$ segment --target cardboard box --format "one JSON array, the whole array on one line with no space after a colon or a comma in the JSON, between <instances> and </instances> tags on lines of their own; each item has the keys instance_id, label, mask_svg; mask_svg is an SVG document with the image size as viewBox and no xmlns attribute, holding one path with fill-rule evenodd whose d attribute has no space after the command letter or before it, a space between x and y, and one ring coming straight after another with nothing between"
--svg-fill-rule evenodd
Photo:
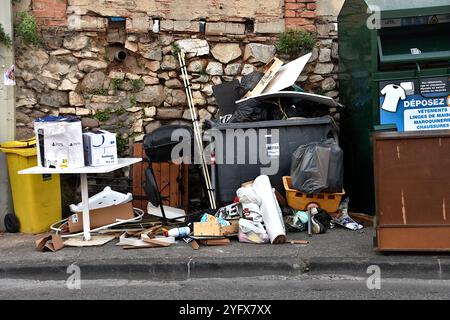
<instances>
[{"instance_id":1,"label":"cardboard box","mask_svg":"<svg viewBox=\"0 0 450 320\"><path fill-rule=\"evenodd\" d=\"M116 136L117 134L102 130L94 132L83 133L84 155L86 165L91 166L102 166L116 164L118 163L117 149Z\"/></svg>"},{"instance_id":2,"label":"cardboard box","mask_svg":"<svg viewBox=\"0 0 450 320\"><path fill-rule=\"evenodd\" d=\"M237 234L239 231L239 219L229 219L230 226L222 226L216 222L194 222L194 237L204 237L206 236L217 237L233 235Z\"/></svg>"},{"instance_id":3,"label":"cardboard box","mask_svg":"<svg viewBox=\"0 0 450 320\"><path fill-rule=\"evenodd\" d=\"M104 208L90 210L90 225L91 229L93 229L107 225L117 222L117 219L127 220L134 217L132 202L128 202L128 203L116 205ZM73 233L83 231L83 220L82 213L75 213L70 216L68 220L69 233Z\"/></svg>"},{"instance_id":4,"label":"cardboard box","mask_svg":"<svg viewBox=\"0 0 450 320\"><path fill-rule=\"evenodd\" d=\"M38 165L43 167L54 168L79 168L85 166L83 150L83 142L81 121L76 118L52 117L44 117L36 120L34 124L37 146Z\"/></svg>"},{"instance_id":5,"label":"cardboard box","mask_svg":"<svg viewBox=\"0 0 450 320\"><path fill-rule=\"evenodd\" d=\"M58 234L52 234L41 238L35 241L36 249L41 252L50 251L54 252L59 250L63 248L64 244L60 235Z\"/></svg>"}]
</instances>

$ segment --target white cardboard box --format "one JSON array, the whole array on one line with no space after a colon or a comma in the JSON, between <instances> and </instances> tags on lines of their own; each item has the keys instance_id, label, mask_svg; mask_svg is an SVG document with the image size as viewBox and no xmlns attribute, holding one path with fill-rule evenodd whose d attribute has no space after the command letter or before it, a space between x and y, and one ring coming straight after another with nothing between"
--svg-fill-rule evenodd
<instances>
[{"instance_id":1,"label":"white cardboard box","mask_svg":"<svg viewBox=\"0 0 450 320\"><path fill-rule=\"evenodd\" d=\"M43 167L54 168L77 168L84 167L83 142L81 121L78 119L59 117L44 117L46 118L37 119L34 124L37 146L38 165Z\"/></svg>"},{"instance_id":2,"label":"white cardboard box","mask_svg":"<svg viewBox=\"0 0 450 320\"><path fill-rule=\"evenodd\" d=\"M93 166L102 166L116 164L118 163L117 149L116 136L117 134L102 130L94 132L83 133L84 153L85 161L86 165Z\"/></svg>"}]
</instances>

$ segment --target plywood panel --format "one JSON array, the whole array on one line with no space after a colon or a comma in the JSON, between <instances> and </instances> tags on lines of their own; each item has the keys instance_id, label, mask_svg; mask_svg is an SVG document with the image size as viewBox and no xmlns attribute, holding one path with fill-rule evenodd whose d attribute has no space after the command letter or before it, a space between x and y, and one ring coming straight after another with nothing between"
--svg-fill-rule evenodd
<instances>
[{"instance_id":1,"label":"plywood panel","mask_svg":"<svg viewBox=\"0 0 450 320\"><path fill-rule=\"evenodd\" d=\"M408 249L426 250L450 248L450 234L446 237L444 230L449 232L450 218L450 131L429 132L379 133L374 136L374 151L377 211L378 241L380 247L396 250L404 246Z\"/></svg>"},{"instance_id":2,"label":"plywood panel","mask_svg":"<svg viewBox=\"0 0 450 320\"><path fill-rule=\"evenodd\" d=\"M163 202L166 205L177 207L186 207L189 201L187 192L188 190L188 165L184 164L180 165L172 163L152 163L152 167L155 175L155 179L162 195L168 199ZM146 199L145 193L142 187L142 183L145 178L145 171L148 167L148 163L145 161L135 165L134 164L132 173L133 181L133 206L146 210L148 201ZM133 156L146 158L144 153L142 143L136 143L133 147ZM143 199L137 199L141 197Z\"/></svg>"}]
</instances>

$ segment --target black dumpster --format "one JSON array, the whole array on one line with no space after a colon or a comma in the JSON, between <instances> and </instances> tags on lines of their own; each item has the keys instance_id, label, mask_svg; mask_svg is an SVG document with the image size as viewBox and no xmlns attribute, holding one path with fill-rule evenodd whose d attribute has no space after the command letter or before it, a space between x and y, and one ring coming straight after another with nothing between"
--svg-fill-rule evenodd
<instances>
[{"instance_id":1,"label":"black dumpster","mask_svg":"<svg viewBox=\"0 0 450 320\"><path fill-rule=\"evenodd\" d=\"M223 205L234 200L237 189L244 183L252 180L262 174L267 174L274 188L282 194L285 193L281 177L290 175L290 169L292 153L301 145L320 141L334 135L331 117L326 117L253 122L216 124L213 129L215 138L216 159L217 163L216 170L216 198L218 203Z\"/></svg>"}]
</instances>

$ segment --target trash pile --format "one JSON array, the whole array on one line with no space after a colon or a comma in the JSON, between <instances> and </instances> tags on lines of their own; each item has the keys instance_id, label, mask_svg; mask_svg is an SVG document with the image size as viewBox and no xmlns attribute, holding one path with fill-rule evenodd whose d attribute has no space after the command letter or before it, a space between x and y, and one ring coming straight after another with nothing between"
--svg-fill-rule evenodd
<instances>
[{"instance_id":1,"label":"trash pile","mask_svg":"<svg viewBox=\"0 0 450 320\"><path fill-rule=\"evenodd\" d=\"M360 230L363 226L353 220L348 212L349 198L344 198L343 179L343 153L339 145L333 121L328 116L330 108L342 107L331 98L305 92L295 83L312 54L308 54L286 64L276 58L266 65L264 72L253 72L237 80L216 85L212 89L219 108L219 118L207 123L199 123L193 99L183 53L179 53L179 59L193 126L175 125L163 126L146 135L143 143L148 167L143 175L143 188L149 202L147 212L133 207L131 194L122 194L107 187L101 192L89 198L88 205L89 210L91 239L83 238L83 214L86 203L70 204L71 216L52 225L54 233L36 241L36 249L56 251L65 246L91 246L102 245L117 238L117 246L126 249L173 247L181 240L197 250L202 246L219 246L230 245L230 239L235 238L241 243L258 244L308 244L309 240L288 240L287 232L306 232L310 235L324 233L336 226L341 226L350 230ZM118 162L115 144L96 149L100 142L116 140L114 134L103 132L81 134L79 126L73 119L44 119L36 124L38 161L42 166L55 167L110 165ZM153 162L173 161L173 148L190 154L177 153L180 158L193 157L190 153L193 144L200 151L201 169L200 176L209 207L195 212L165 205L152 166ZM208 162L204 147L202 126L219 129L225 135L229 128L254 130L264 132L263 137L271 140L263 143L263 149L253 153L264 153L278 164L278 171L272 174L261 173L262 163L233 164ZM58 139L69 140L77 145L78 153L63 154L67 150L55 148L51 140ZM226 146L214 142L212 155L231 151ZM70 133L60 137L50 129L62 126ZM242 153L249 151L240 148L230 152ZM246 143L245 148L254 146Z\"/></svg>"}]
</instances>

